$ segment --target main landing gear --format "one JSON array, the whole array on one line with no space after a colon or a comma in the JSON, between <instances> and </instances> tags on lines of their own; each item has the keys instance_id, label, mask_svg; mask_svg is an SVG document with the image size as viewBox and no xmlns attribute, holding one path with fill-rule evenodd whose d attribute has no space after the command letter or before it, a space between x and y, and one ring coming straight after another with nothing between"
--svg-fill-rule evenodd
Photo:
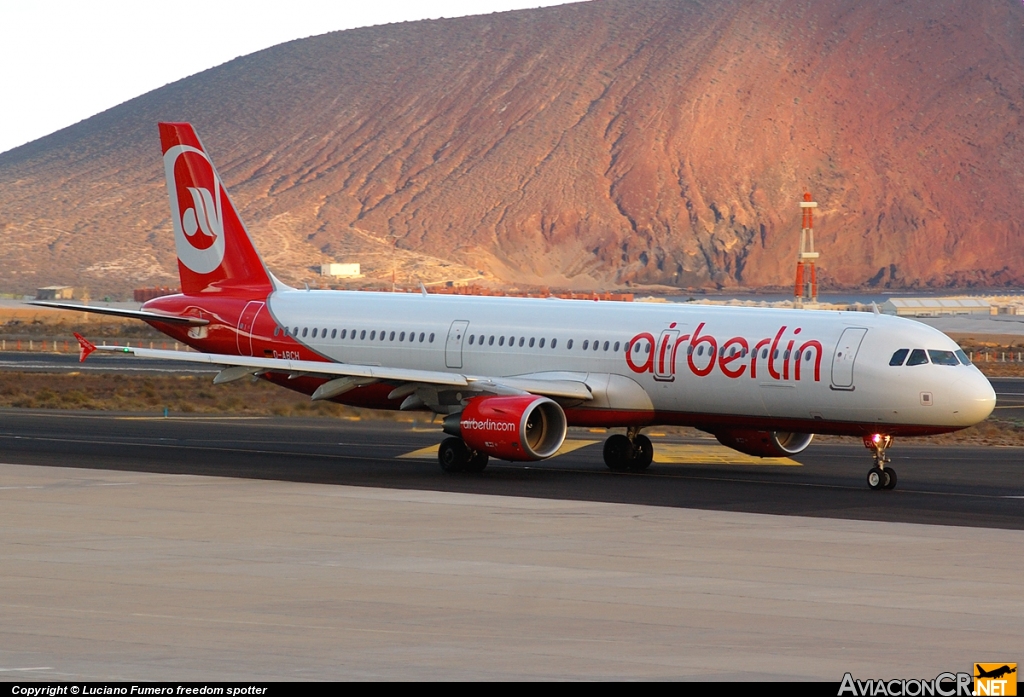
<instances>
[{"instance_id":1,"label":"main landing gear","mask_svg":"<svg viewBox=\"0 0 1024 697\"><path fill-rule=\"evenodd\" d=\"M886 449L892 445L894 437L884 434L873 434L862 437L865 447L873 451L874 466L868 471L867 480L869 488L873 490L894 489L897 482L896 471L891 467L887 466L890 461L886 454Z\"/></svg>"},{"instance_id":2,"label":"main landing gear","mask_svg":"<svg viewBox=\"0 0 1024 697\"><path fill-rule=\"evenodd\" d=\"M461 438L449 437L440 444L438 452L438 460L443 471L450 473L462 472L475 473L481 472L486 468L489 458L487 453L472 451Z\"/></svg>"},{"instance_id":3,"label":"main landing gear","mask_svg":"<svg viewBox=\"0 0 1024 697\"><path fill-rule=\"evenodd\" d=\"M639 427L628 427L626 435L616 434L609 437L605 442L603 452L604 460L609 469L616 472L643 472L649 467L653 460L653 445L649 438L639 433Z\"/></svg>"}]
</instances>

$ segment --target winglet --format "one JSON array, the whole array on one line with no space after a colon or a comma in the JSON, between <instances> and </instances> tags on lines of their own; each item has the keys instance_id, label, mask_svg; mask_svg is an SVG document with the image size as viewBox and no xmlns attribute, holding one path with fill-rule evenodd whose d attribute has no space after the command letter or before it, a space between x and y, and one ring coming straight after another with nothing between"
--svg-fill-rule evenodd
<instances>
[{"instance_id":1,"label":"winglet","mask_svg":"<svg viewBox=\"0 0 1024 697\"><path fill-rule=\"evenodd\" d=\"M74 335L80 346L80 362L84 362L89 355L96 350L96 346L90 342L81 335L76 332Z\"/></svg>"}]
</instances>

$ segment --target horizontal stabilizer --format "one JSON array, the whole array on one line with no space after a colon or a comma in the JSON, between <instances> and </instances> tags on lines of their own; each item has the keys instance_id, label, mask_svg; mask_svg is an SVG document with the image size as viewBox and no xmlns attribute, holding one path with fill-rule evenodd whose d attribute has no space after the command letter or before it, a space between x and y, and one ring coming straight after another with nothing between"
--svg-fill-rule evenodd
<instances>
[{"instance_id":1,"label":"horizontal stabilizer","mask_svg":"<svg viewBox=\"0 0 1024 697\"><path fill-rule=\"evenodd\" d=\"M92 306L69 303L61 303L42 301L35 301L28 304L49 308L84 312L129 318L147 321L154 321L167 324L182 324L192 326L204 326L209 324L209 320L191 317L180 317L167 315L141 310L135 310L96 306Z\"/></svg>"}]
</instances>

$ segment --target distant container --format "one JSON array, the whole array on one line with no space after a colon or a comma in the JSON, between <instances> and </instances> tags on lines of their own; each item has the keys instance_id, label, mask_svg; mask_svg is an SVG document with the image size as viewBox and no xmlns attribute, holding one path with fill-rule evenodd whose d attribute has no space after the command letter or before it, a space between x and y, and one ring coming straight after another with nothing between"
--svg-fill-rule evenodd
<instances>
[{"instance_id":1,"label":"distant container","mask_svg":"<svg viewBox=\"0 0 1024 697\"><path fill-rule=\"evenodd\" d=\"M150 288L142 288L134 289L133 294L133 298L135 302L146 302L155 298L180 293L179 289L167 287L152 287Z\"/></svg>"},{"instance_id":2,"label":"distant container","mask_svg":"<svg viewBox=\"0 0 1024 697\"><path fill-rule=\"evenodd\" d=\"M322 276L328 276L344 278L356 278L361 275L359 263L332 263L330 264L321 265L320 272Z\"/></svg>"},{"instance_id":3,"label":"distant container","mask_svg":"<svg viewBox=\"0 0 1024 697\"><path fill-rule=\"evenodd\" d=\"M70 286L47 286L49 287L38 288L36 292L36 299L41 300L52 300L73 299L74 295L74 288Z\"/></svg>"}]
</instances>

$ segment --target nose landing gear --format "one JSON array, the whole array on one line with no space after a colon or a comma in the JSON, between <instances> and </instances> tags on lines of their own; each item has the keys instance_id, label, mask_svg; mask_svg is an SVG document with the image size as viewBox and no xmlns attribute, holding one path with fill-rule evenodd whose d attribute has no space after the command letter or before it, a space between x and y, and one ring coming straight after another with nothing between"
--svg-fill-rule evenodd
<instances>
[{"instance_id":1,"label":"nose landing gear","mask_svg":"<svg viewBox=\"0 0 1024 697\"><path fill-rule=\"evenodd\" d=\"M894 440L892 436L884 434L872 434L863 436L863 442L866 448L872 450L874 462L874 466L868 471L867 480L869 488L873 490L894 489L897 482L896 470L887 466L890 461L886 454L886 449L891 446Z\"/></svg>"},{"instance_id":2,"label":"nose landing gear","mask_svg":"<svg viewBox=\"0 0 1024 697\"><path fill-rule=\"evenodd\" d=\"M616 434L609 437L605 442L603 452L604 460L609 469L616 472L643 472L649 467L653 460L653 445L649 438L639 433L640 427L628 427L626 435Z\"/></svg>"}]
</instances>

